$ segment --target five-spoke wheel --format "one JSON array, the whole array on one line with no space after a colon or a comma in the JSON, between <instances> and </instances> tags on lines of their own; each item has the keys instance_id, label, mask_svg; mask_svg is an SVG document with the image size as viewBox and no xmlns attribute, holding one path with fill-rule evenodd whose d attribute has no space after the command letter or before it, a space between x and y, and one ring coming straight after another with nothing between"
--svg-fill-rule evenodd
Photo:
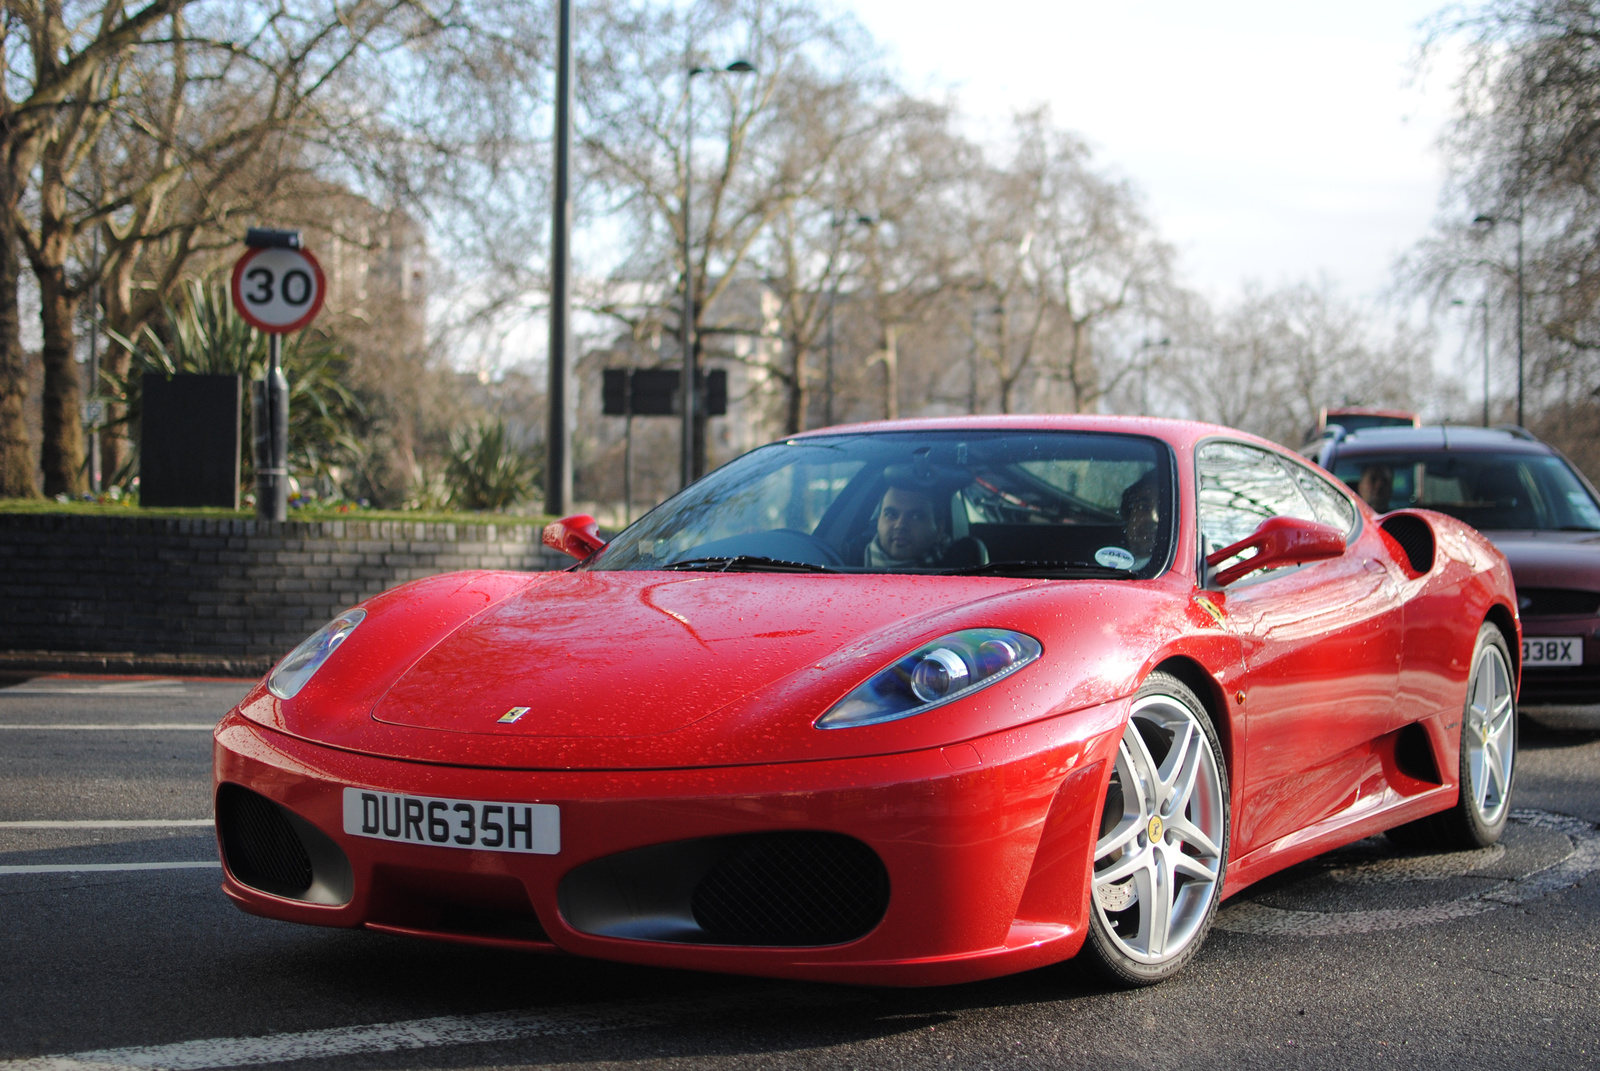
<instances>
[{"instance_id":1,"label":"five-spoke wheel","mask_svg":"<svg viewBox=\"0 0 1600 1071\"><path fill-rule=\"evenodd\" d=\"M1388 837L1399 846L1408 849L1481 848L1496 842L1505 828L1514 778L1517 725L1514 672L1504 634L1494 624L1486 623L1481 627L1473 653L1461 726L1458 803L1452 809L1388 830Z\"/></svg>"},{"instance_id":2,"label":"five-spoke wheel","mask_svg":"<svg viewBox=\"0 0 1600 1071\"><path fill-rule=\"evenodd\" d=\"M1111 776L1094 857L1091 928L1086 950L1118 982L1137 985L1155 983L1176 972L1195 953L1216 909L1227 855L1228 817L1225 766L1216 734L1198 699L1181 681L1158 671L1148 679L1135 698Z\"/></svg>"},{"instance_id":3,"label":"five-spoke wheel","mask_svg":"<svg viewBox=\"0 0 1600 1071\"><path fill-rule=\"evenodd\" d=\"M1479 641L1468 699L1464 713L1462 747L1464 752L1462 794L1469 797L1477 818L1484 827L1497 827L1502 825L1510 794L1514 759L1516 728L1515 697L1511 667L1501 644Z\"/></svg>"}]
</instances>

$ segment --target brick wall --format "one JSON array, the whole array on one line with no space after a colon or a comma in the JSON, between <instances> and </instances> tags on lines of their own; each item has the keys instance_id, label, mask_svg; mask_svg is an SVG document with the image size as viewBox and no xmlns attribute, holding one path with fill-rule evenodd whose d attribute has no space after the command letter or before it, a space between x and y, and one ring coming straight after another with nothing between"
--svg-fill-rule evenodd
<instances>
[{"instance_id":1,"label":"brick wall","mask_svg":"<svg viewBox=\"0 0 1600 1071\"><path fill-rule=\"evenodd\" d=\"M0 514L0 652L149 652L201 657L277 658L338 611L392 586L417 578L460 569L542 570L570 565L572 559L542 546L538 527L388 522L274 522L131 517Z\"/></svg>"}]
</instances>

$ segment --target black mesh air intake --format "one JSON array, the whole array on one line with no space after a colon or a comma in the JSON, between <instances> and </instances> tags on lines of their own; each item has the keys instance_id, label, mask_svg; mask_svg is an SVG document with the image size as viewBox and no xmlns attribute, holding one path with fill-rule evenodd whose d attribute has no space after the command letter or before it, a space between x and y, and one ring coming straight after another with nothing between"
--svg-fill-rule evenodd
<instances>
[{"instance_id":1,"label":"black mesh air intake","mask_svg":"<svg viewBox=\"0 0 1600 1071\"><path fill-rule=\"evenodd\" d=\"M1434 562L1436 547L1434 535L1429 525L1423 518L1407 513L1398 513L1383 519L1382 528L1400 544L1414 572L1424 574L1430 571Z\"/></svg>"},{"instance_id":2,"label":"black mesh air intake","mask_svg":"<svg viewBox=\"0 0 1600 1071\"><path fill-rule=\"evenodd\" d=\"M279 896L300 897L311 888L313 877L312 863L305 846L278 805L272 801L239 785L225 784L220 787L217 798L217 822L226 863L231 873L242 883Z\"/></svg>"},{"instance_id":3,"label":"black mesh air intake","mask_svg":"<svg viewBox=\"0 0 1600 1071\"><path fill-rule=\"evenodd\" d=\"M884 865L873 850L858 840L841 834L817 832L781 832L738 837L725 856L701 879L692 897L692 915L709 940L729 944L792 946L838 944L863 936L881 921L889 902L889 881Z\"/></svg>"},{"instance_id":4,"label":"black mesh air intake","mask_svg":"<svg viewBox=\"0 0 1600 1071\"><path fill-rule=\"evenodd\" d=\"M1571 667L1540 667L1523 670L1518 703L1522 706L1552 704L1590 705L1600 703L1600 667L1590 666Z\"/></svg>"},{"instance_id":5,"label":"black mesh air intake","mask_svg":"<svg viewBox=\"0 0 1600 1071\"><path fill-rule=\"evenodd\" d=\"M1518 587L1517 591L1520 612L1525 616L1594 616L1600 612L1600 593L1578 590Z\"/></svg>"}]
</instances>

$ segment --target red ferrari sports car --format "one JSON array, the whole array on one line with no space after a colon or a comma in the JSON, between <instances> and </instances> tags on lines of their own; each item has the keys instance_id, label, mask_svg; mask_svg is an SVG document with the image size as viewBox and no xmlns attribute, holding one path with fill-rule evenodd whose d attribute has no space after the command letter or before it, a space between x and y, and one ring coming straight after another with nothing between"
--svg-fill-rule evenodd
<instances>
[{"instance_id":1,"label":"red ferrari sports car","mask_svg":"<svg viewBox=\"0 0 1600 1071\"><path fill-rule=\"evenodd\" d=\"M586 516L552 524L544 538L581 559L564 572L445 574L390 590L340 615L284 658L215 730L215 814L228 894L243 910L277 919L682 968L874 984L940 984L1000 975L1083 954L1116 982L1138 986L1172 975L1197 953L1221 899L1288 864L1384 830L1406 844L1487 845L1506 823L1516 744L1517 603L1503 556L1460 521L1418 509L1377 516L1337 481L1275 445L1220 427L1173 421L1095 416L928 419L825 429L757 449L694 484L606 543Z\"/></svg>"}]
</instances>

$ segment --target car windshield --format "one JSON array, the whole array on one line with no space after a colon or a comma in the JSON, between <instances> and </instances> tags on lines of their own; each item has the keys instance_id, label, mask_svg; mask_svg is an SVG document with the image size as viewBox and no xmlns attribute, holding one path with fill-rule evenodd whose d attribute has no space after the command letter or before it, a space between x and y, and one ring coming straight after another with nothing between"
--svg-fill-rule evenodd
<instances>
[{"instance_id":1,"label":"car windshield","mask_svg":"<svg viewBox=\"0 0 1600 1071\"><path fill-rule=\"evenodd\" d=\"M1025 575L1052 577L1144 577L1160 573L1170 555L1174 514L1171 451L1164 443L1143 437L1102 433L973 430L956 432L879 432L802 438L760 448L723 467L661 505L614 539L587 567L602 570L679 569Z\"/></svg>"},{"instance_id":2,"label":"car windshield","mask_svg":"<svg viewBox=\"0 0 1600 1071\"><path fill-rule=\"evenodd\" d=\"M1452 515L1479 529L1600 530L1600 508L1584 484L1560 457L1537 454L1506 454L1440 451L1336 458L1334 474L1359 493L1390 484L1387 502L1368 502L1380 511L1420 506Z\"/></svg>"}]
</instances>

